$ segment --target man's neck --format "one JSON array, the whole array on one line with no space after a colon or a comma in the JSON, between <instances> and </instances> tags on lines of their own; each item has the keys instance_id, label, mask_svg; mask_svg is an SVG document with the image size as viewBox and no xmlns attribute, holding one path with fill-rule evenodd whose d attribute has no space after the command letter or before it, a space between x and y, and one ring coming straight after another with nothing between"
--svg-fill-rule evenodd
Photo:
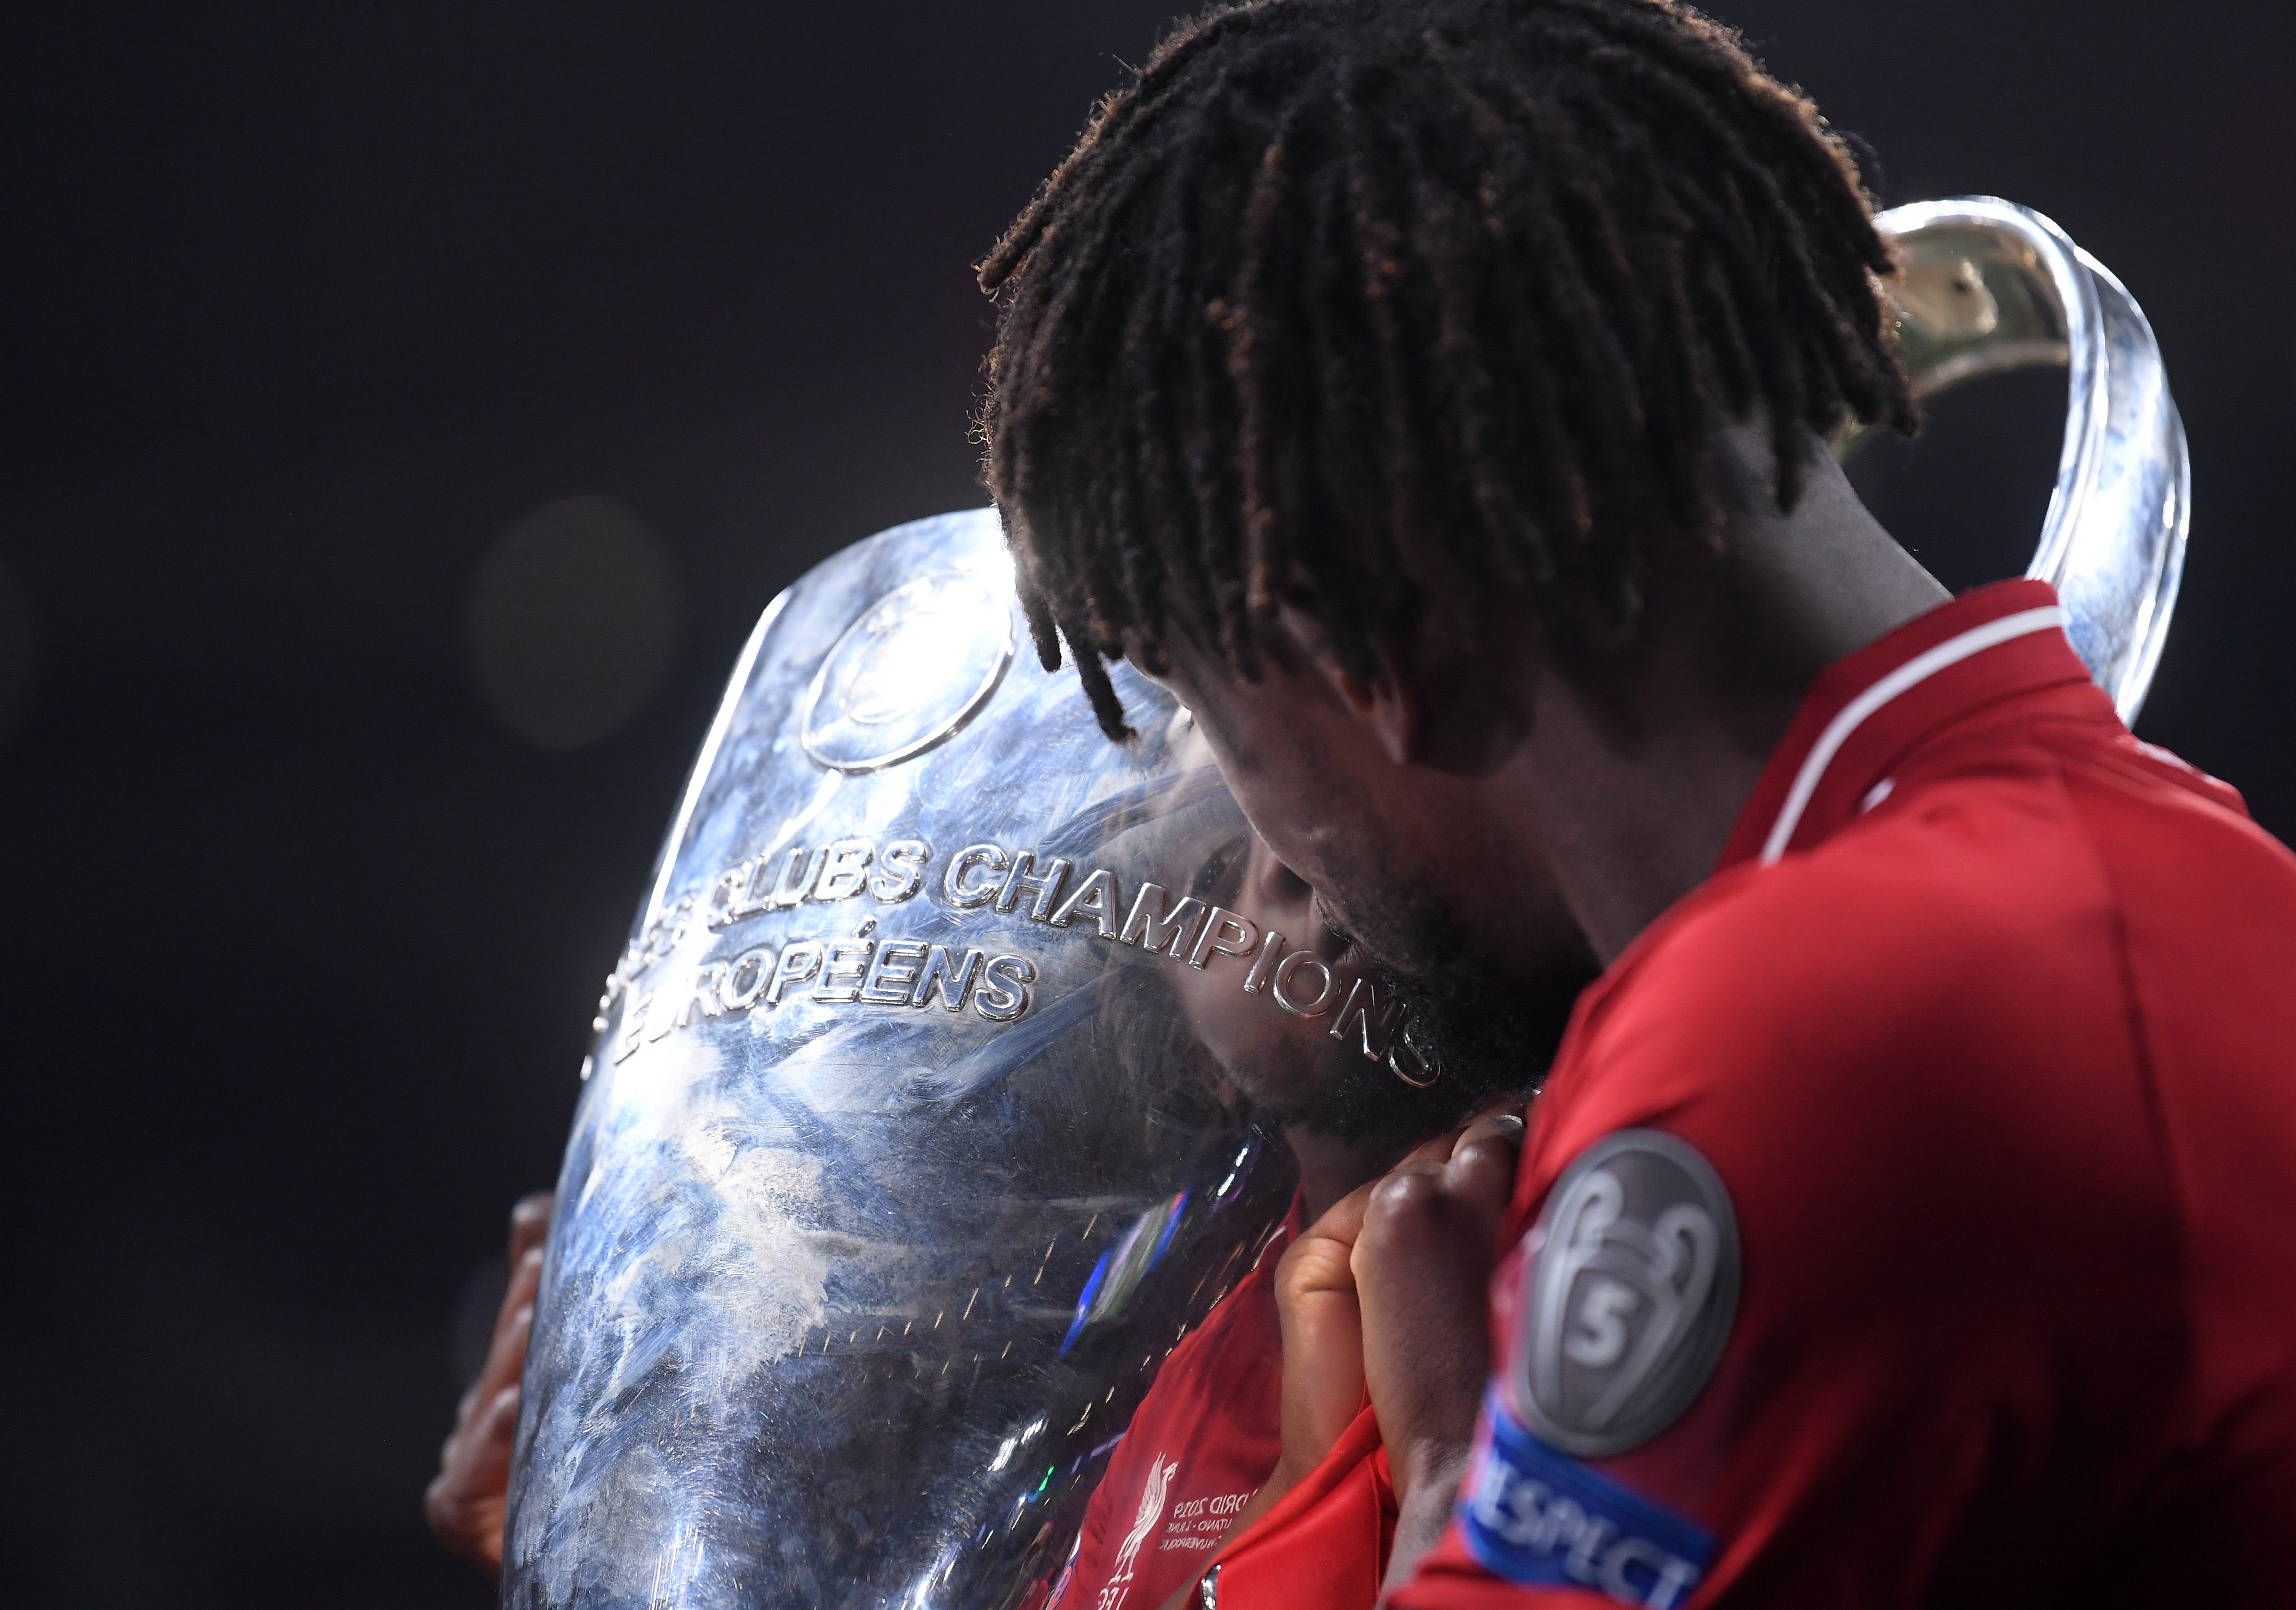
<instances>
[{"instance_id":1,"label":"man's neck","mask_svg":"<svg viewBox=\"0 0 2296 1610\"><path fill-rule=\"evenodd\" d=\"M1864 509L1829 456L1811 463L1806 490L1791 514L1777 513L1767 475L1750 476L1718 560L1699 568L1675 565L1676 585L1652 591L1644 641L1652 645L1626 686L1592 689L1554 669L1541 671L1531 734L1513 777L1538 821L1554 885L1605 965L1658 916L1706 879L1809 684L1822 669L1949 598ZM1738 432L1731 442L1745 462L1767 464L1759 433Z\"/></svg>"}]
</instances>

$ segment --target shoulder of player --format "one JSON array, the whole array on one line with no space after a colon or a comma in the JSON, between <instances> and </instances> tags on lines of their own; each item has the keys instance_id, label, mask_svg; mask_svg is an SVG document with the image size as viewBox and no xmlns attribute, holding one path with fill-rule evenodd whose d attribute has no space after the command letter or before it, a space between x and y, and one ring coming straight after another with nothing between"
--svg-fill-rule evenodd
<instances>
[{"instance_id":1,"label":"shoulder of player","mask_svg":"<svg viewBox=\"0 0 2296 1610\"><path fill-rule=\"evenodd\" d=\"M2116 962L2114 893L2093 848L2078 834L2044 829L1982 843L1949 817L1874 824L1770 867L1735 867L1662 920L1587 1020L1584 1056L1592 1064L1618 1065L1652 1059L1670 1068L1700 1067L1734 1081L1749 1066L1798 1083L1919 1063L1927 1071L1951 1068L1978 1075L2063 1039L2071 1023L2113 1022L2123 975Z\"/></svg>"},{"instance_id":2,"label":"shoulder of player","mask_svg":"<svg viewBox=\"0 0 2296 1610\"><path fill-rule=\"evenodd\" d=\"M1765 868L1740 867L1669 916L1626 965L1550 1081L1516 1195L1523 1224L1571 1161L1619 1131L1662 1129L1704 1156L1736 1203L1748 1244L1824 1277L1887 1247L1911 1257L2002 1236L1993 1218L2016 1216L2019 1267L2047 1264L2031 1246L2093 1222L2157 1229L2159 1182L2111 886L2080 835L2048 825L2009 848L1969 845L1953 820L1874 827ZM2095 1209L2063 1214L2030 1211L2035 1195Z\"/></svg>"},{"instance_id":3,"label":"shoulder of player","mask_svg":"<svg viewBox=\"0 0 2296 1610\"><path fill-rule=\"evenodd\" d=\"M2178 756L2122 733L2116 743L2065 744L2063 775L2070 813L2111 869L2116 884L2142 883L2151 875L2165 875L2186 904L2209 905L2216 885L2242 890L2244 915L2267 903L2284 908L2296 899L2296 855L2251 817L2237 790L2184 762Z\"/></svg>"}]
</instances>

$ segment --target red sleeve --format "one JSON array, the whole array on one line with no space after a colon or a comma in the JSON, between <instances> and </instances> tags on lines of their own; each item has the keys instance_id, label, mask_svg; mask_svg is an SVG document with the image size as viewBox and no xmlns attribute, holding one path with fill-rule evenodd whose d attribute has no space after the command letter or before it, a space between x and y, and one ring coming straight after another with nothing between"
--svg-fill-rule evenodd
<instances>
[{"instance_id":1,"label":"red sleeve","mask_svg":"<svg viewBox=\"0 0 2296 1610\"><path fill-rule=\"evenodd\" d=\"M1321 1463L1228 1551L1218 1565L1218 1599L1224 1610L1371 1610L1379 1595L1392 1543L1396 1514L1393 1488L1376 1422L1366 1404Z\"/></svg>"},{"instance_id":2,"label":"red sleeve","mask_svg":"<svg viewBox=\"0 0 2296 1610\"><path fill-rule=\"evenodd\" d=\"M1472 1473L1444 1542L1392 1601L1401 1610L1592 1603L1784 1607L2057 1602L2073 1570L2135 1502L2146 1474L2125 1451L2168 1420L2184 1342L2177 1241L2106 923L2061 901L2038 935L2007 886L1960 910L1906 897L1886 869L1865 888L1836 877L1824 903L1792 899L1792 879L1773 874L1763 907L1674 931L1581 1018L1535 1120L1493 1298L1495 1368Z\"/></svg>"}]
</instances>

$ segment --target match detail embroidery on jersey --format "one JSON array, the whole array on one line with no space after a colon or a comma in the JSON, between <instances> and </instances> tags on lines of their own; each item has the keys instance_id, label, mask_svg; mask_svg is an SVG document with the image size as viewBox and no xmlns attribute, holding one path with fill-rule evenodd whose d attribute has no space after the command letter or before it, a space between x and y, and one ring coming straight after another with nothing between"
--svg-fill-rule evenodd
<instances>
[{"instance_id":1,"label":"match detail embroidery on jersey","mask_svg":"<svg viewBox=\"0 0 2296 1610\"><path fill-rule=\"evenodd\" d=\"M1664 1610L1681 1605L1697 1586L1714 1553L1714 1538L1698 1524L1537 1440L1515 1419L1495 1392L1486 1401L1474 1464L1462 1491L1457 1513L1467 1548L1484 1567L1503 1579L1525 1586L1559 1586L1595 1590L1620 1604Z\"/></svg>"},{"instance_id":2,"label":"match detail embroidery on jersey","mask_svg":"<svg viewBox=\"0 0 2296 1610\"><path fill-rule=\"evenodd\" d=\"M1946 669L1996 645L2038 631L2064 628L2070 617L2062 606L2052 605L2023 611L1977 626L1911 659L1867 687L1833 718L1806 757L1760 853L1759 864L1769 867L1782 858L1831 762L1859 726L1887 703Z\"/></svg>"}]
</instances>

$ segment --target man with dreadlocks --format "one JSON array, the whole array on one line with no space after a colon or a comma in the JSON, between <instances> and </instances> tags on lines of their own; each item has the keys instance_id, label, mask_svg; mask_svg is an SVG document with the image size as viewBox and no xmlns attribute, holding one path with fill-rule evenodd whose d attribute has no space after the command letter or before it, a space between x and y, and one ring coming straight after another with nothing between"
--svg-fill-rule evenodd
<instances>
[{"instance_id":1,"label":"man with dreadlocks","mask_svg":"<svg viewBox=\"0 0 2296 1610\"><path fill-rule=\"evenodd\" d=\"M1127 656L1190 705L1259 832L1447 1033L1468 1033L1546 991L1574 952L1606 969L1581 998L1520 1152L1487 1130L1350 1195L1283 1259L1284 1461L1195 1594L1234 1606L1367 1604L1385 1587L1397 1605L2291 1604L2279 1540L2296 1508L2296 860L2248 821L2234 792L2131 738L2069 648L2051 590L2021 580L1950 599L1857 504L1824 444L1851 420L1912 429L1915 409L1885 337L1886 254L1854 164L1808 101L1765 75L1728 31L1673 0L1260 0L1183 27L1117 94L980 270L1002 312L981 427L1037 646L1048 667L1072 654L1104 729L1128 732L1104 665ZM1295 1401L1324 1432L1294 1460Z\"/></svg>"}]
</instances>

